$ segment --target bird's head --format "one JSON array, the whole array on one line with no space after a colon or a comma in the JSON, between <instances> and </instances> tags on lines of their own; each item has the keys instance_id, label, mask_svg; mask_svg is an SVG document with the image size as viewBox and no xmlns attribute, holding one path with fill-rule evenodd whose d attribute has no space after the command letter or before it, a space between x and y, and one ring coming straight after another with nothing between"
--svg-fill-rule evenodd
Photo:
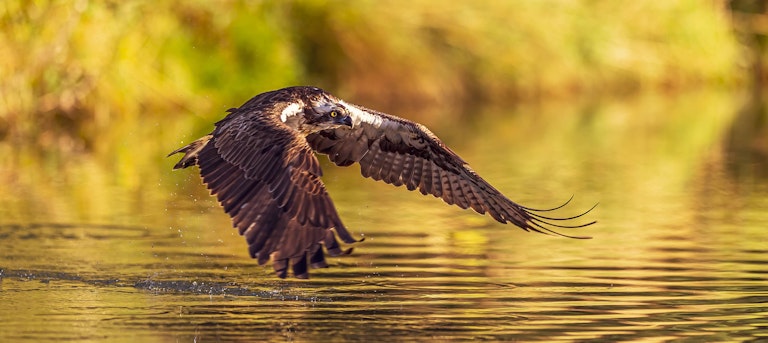
<instances>
[{"instance_id":1,"label":"bird's head","mask_svg":"<svg viewBox=\"0 0 768 343\"><path fill-rule=\"evenodd\" d=\"M309 101L309 105L305 112L306 123L316 127L317 130L322 130L331 129L343 126L352 127L352 119L349 112L338 100L333 98L327 94L321 94L321 95Z\"/></svg>"}]
</instances>

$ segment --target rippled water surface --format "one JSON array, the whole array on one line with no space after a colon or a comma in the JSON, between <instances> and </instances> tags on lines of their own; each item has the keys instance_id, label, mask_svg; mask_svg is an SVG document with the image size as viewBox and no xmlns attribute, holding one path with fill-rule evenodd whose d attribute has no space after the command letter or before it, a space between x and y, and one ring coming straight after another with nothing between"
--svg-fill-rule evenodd
<instances>
[{"instance_id":1,"label":"rippled water surface","mask_svg":"<svg viewBox=\"0 0 768 343\"><path fill-rule=\"evenodd\" d=\"M527 233L430 198L360 177L358 167L334 168L323 156L324 179L342 217L356 236L366 236L350 256L330 259L331 268L312 271L311 280L276 279L269 266L259 266L248 256L245 244L201 184L196 169L171 172L172 160L163 158L179 141L152 152L134 151L115 142L113 148L131 156L118 162L86 156L52 156L5 142L0 144L0 182L0 341L335 341L468 340L575 341L586 340L655 342L682 338L691 341L768 341L768 128L764 106L735 94L700 93L660 99L652 97L574 105L485 109L471 116L475 121L431 123L435 131L482 175L511 198L529 207L550 207L576 196L560 215L570 215L600 202L589 218L600 221L595 226L563 232L593 236L592 240L577 240ZM178 140L190 141L194 133L180 133ZM146 140L163 137L148 131ZM152 127L168 126L160 119Z\"/></svg>"}]
</instances>

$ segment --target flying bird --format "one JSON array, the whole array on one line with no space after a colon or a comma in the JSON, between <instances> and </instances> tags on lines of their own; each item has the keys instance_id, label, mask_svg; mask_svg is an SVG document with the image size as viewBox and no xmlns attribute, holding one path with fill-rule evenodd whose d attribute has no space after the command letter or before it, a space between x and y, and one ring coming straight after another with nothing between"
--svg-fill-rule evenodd
<instances>
[{"instance_id":1,"label":"flying bird","mask_svg":"<svg viewBox=\"0 0 768 343\"><path fill-rule=\"evenodd\" d=\"M501 223L511 223L525 230L574 238L590 238L564 235L554 231L551 227L576 228L595 224L566 225L555 222L578 218L590 211L566 218L547 217L541 213L564 207L568 202L555 208L543 210L528 208L511 201L477 174L455 153L423 125L346 102L316 87L296 86L259 94L237 108L229 109L226 117L216 123L211 133L169 154L185 154L173 169L198 165L204 183L232 219L233 225L247 240L250 254L261 266L272 258L275 272L281 278L287 277L289 265L296 278L309 278L308 265L314 268L327 267L323 246L330 256L349 254L353 248L343 250L336 237L348 244L358 242L343 224L321 179L322 171L315 153L324 154L338 166L349 166L358 162L363 176L434 196L464 209L471 208L482 215L486 213Z\"/></svg>"}]
</instances>

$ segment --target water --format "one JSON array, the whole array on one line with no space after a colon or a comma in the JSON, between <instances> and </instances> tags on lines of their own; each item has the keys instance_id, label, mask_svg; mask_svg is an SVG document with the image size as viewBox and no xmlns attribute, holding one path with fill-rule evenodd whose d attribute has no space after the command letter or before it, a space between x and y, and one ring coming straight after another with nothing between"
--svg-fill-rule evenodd
<instances>
[{"instance_id":1,"label":"water","mask_svg":"<svg viewBox=\"0 0 768 343\"><path fill-rule=\"evenodd\" d=\"M276 280L269 266L261 267L248 257L245 244L200 183L196 170L169 171L174 161L161 157L194 134L152 143L165 149L125 152L117 159L86 155L64 156L35 152L34 148L2 145L0 212L0 341L380 341L454 341L466 339L540 341L768 341L768 145L764 106L737 94L706 92L664 98L652 97L522 108L484 108L467 123L432 123L432 127L483 176L515 200L532 207L549 207L576 195L563 216L600 204L590 217L599 221L596 226L567 232L594 236L593 240L576 240L526 233L424 196L359 177L357 168L335 168L323 160L328 188L345 223L356 236L366 236L351 256L330 259L331 268L312 271L311 280ZM168 136L149 132L140 132L146 139ZM171 125L159 116L152 128ZM110 142L116 150L127 150L118 142Z\"/></svg>"}]
</instances>

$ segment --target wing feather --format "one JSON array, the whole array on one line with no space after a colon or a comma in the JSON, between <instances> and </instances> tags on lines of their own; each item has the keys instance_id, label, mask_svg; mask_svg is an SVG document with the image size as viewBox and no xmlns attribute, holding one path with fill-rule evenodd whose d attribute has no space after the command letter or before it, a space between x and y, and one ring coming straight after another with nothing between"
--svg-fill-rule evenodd
<instances>
[{"instance_id":1,"label":"wing feather","mask_svg":"<svg viewBox=\"0 0 768 343\"><path fill-rule=\"evenodd\" d=\"M433 175L432 168L433 164L430 160L425 160L422 166L422 182L420 188L421 193L425 195L432 194L439 197L439 193L433 191Z\"/></svg>"},{"instance_id":2,"label":"wing feather","mask_svg":"<svg viewBox=\"0 0 768 343\"><path fill-rule=\"evenodd\" d=\"M470 198L462 191L460 183L460 179L456 177L449 177L449 181L451 185L451 192L453 196L456 201L456 205L463 209L467 209L469 206L469 202Z\"/></svg>"},{"instance_id":3,"label":"wing feather","mask_svg":"<svg viewBox=\"0 0 768 343\"><path fill-rule=\"evenodd\" d=\"M404 173L404 160L406 159L406 155L400 154L391 154L393 157L391 162L382 172L384 175L384 182L392 184L395 186L399 186L403 185L401 178Z\"/></svg>"},{"instance_id":4,"label":"wing feather","mask_svg":"<svg viewBox=\"0 0 768 343\"><path fill-rule=\"evenodd\" d=\"M544 218L535 214L538 210L523 207L507 198L477 174L457 155L424 126L393 116L342 102L349 109L353 124L352 128L343 127L314 133L307 137L308 144L318 152L328 155L331 161L343 167L358 162L363 176L398 186L405 185L408 190L418 190L423 194L429 194L465 209L470 208L481 214L487 214L501 223L511 223L525 230L563 235L549 229L548 226L575 228L583 225L570 226L551 223L543 219L562 220L573 218Z\"/></svg>"},{"instance_id":5,"label":"wing feather","mask_svg":"<svg viewBox=\"0 0 768 343\"><path fill-rule=\"evenodd\" d=\"M405 185L408 190L414 190L413 182L412 180L414 168L414 161L417 160L407 155L403 155L402 162L402 169L400 175L401 185Z\"/></svg>"},{"instance_id":6,"label":"wing feather","mask_svg":"<svg viewBox=\"0 0 768 343\"><path fill-rule=\"evenodd\" d=\"M467 180L461 179L460 184L462 191L466 194L468 198L468 202L472 209L481 214L485 214L486 210L485 208L485 204L481 197L478 196L473 188Z\"/></svg>"},{"instance_id":7,"label":"wing feather","mask_svg":"<svg viewBox=\"0 0 768 343\"><path fill-rule=\"evenodd\" d=\"M433 195L439 198L442 198L444 193L441 180L441 174L442 170L434 163L431 163L430 169L431 171L431 175L430 180L432 184L431 187Z\"/></svg>"}]
</instances>

